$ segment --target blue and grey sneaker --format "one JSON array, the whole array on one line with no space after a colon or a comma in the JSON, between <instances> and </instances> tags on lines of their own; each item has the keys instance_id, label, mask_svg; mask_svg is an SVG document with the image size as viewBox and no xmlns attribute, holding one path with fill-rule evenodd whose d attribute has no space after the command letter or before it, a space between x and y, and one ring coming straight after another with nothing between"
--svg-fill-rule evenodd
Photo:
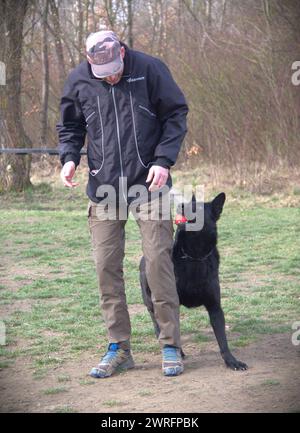
<instances>
[{"instance_id":1,"label":"blue and grey sneaker","mask_svg":"<svg viewBox=\"0 0 300 433\"><path fill-rule=\"evenodd\" d=\"M92 368L90 375L95 378L104 378L109 377L117 371L120 370L125 370L129 369L134 368L134 362L131 354L130 349L123 349L121 343L110 343L107 352L101 360L97 367Z\"/></svg>"},{"instance_id":2,"label":"blue and grey sneaker","mask_svg":"<svg viewBox=\"0 0 300 433\"><path fill-rule=\"evenodd\" d=\"M184 368L180 349L176 347L169 345L165 345L163 348L162 352L163 356L162 369L164 375L167 376L177 376L184 372Z\"/></svg>"}]
</instances>

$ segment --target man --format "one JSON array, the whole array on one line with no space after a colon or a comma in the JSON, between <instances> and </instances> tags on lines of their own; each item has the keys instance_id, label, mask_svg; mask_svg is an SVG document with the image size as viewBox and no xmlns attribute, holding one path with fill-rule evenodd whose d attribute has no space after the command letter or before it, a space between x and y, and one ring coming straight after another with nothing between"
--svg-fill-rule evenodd
<instances>
[{"instance_id":1,"label":"man","mask_svg":"<svg viewBox=\"0 0 300 433\"><path fill-rule=\"evenodd\" d=\"M63 166L61 176L65 186L72 187L78 185L72 180L80 160L80 151L84 144L86 133L88 137L87 151L89 170L87 193L89 198L88 217L101 298L101 304L109 341L108 349L98 365L90 371L91 376L99 378L111 376L120 367L125 370L134 366L130 348L131 326L127 307L123 276L124 230L127 217L120 218L122 204L129 208L132 201L128 196L128 188L138 186L148 187L147 193L158 192L166 185L171 187L170 167L175 164L186 129L187 104L183 95L163 62L146 54L132 50L122 43L113 31L100 31L90 35L86 41L87 59L71 72L65 85L61 103L61 120L57 127L59 135L60 157ZM146 271L154 306L154 313L160 328L159 339L163 354L162 369L165 376L177 376L183 372L183 364L180 353L179 304L171 255L173 236L172 218L163 220L160 209L155 219L141 218L137 219L141 234L146 265ZM106 185L113 187L117 195L115 219L108 217L101 188ZM147 197L139 208L142 216L150 213L145 207L150 199L150 207L158 201Z\"/></svg>"}]
</instances>

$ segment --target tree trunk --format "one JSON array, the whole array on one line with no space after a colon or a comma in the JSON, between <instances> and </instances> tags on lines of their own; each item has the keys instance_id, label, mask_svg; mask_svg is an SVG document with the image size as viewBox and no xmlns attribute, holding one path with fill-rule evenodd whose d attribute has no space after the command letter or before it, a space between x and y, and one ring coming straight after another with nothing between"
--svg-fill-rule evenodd
<instances>
[{"instance_id":1,"label":"tree trunk","mask_svg":"<svg viewBox=\"0 0 300 433\"><path fill-rule=\"evenodd\" d=\"M114 31L115 31L116 18L116 14L115 14L112 0L104 0L104 7L106 12L109 25L110 29Z\"/></svg>"},{"instance_id":2,"label":"tree trunk","mask_svg":"<svg viewBox=\"0 0 300 433\"><path fill-rule=\"evenodd\" d=\"M207 18L208 30L210 33L212 26L212 0L208 0L207 7Z\"/></svg>"},{"instance_id":3,"label":"tree trunk","mask_svg":"<svg viewBox=\"0 0 300 433\"><path fill-rule=\"evenodd\" d=\"M42 18L42 87L41 110L41 129L40 142L43 147L47 142L48 116L49 87L49 66L48 51L47 30L48 8L48 0L46 0L44 7Z\"/></svg>"},{"instance_id":4,"label":"tree trunk","mask_svg":"<svg viewBox=\"0 0 300 433\"><path fill-rule=\"evenodd\" d=\"M77 29L78 35L78 58L78 62L79 64L82 60L83 48L83 21L84 17L83 14L82 1L80 0L77 1L78 15L78 31Z\"/></svg>"},{"instance_id":5,"label":"tree trunk","mask_svg":"<svg viewBox=\"0 0 300 433\"><path fill-rule=\"evenodd\" d=\"M62 35L60 23L59 11L56 5L55 0L51 0L49 1L51 13L54 31L54 39L55 43L56 53L58 64L58 71L59 75L60 87L62 87L65 81L66 75L65 63L63 50L62 39Z\"/></svg>"},{"instance_id":6,"label":"tree trunk","mask_svg":"<svg viewBox=\"0 0 300 433\"><path fill-rule=\"evenodd\" d=\"M31 147L32 143L24 130L22 122L21 103L21 72L23 24L28 4L28 0L0 0L0 35L1 43L0 60L3 61L6 67L6 85L1 86L0 118L2 137L1 143L2 147ZM31 157L27 155L23 156L13 155L2 155L0 159L0 192L12 190L21 191L26 187L30 185L30 175Z\"/></svg>"},{"instance_id":7,"label":"tree trunk","mask_svg":"<svg viewBox=\"0 0 300 433\"><path fill-rule=\"evenodd\" d=\"M127 0L128 14L128 44L130 48L133 48L133 9L132 0Z\"/></svg>"},{"instance_id":8,"label":"tree trunk","mask_svg":"<svg viewBox=\"0 0 300 433\"><path fill-rule=\"evenodd\" d=\"M223 31L225 26L226 12L227 0L221 0L223 1L222 10L221 20L221 24L220 28L222 32Z\"/></svg>"}]
</instances>

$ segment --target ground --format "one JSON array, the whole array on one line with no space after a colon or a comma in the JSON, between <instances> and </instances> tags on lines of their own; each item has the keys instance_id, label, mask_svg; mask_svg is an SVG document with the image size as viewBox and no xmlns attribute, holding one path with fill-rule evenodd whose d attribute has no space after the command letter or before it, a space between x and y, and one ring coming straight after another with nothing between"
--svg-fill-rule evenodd
<instances>
[{"instance_id":1,"label":"ground","mask_svg":"<svg viewBox=\"0 0 300 433\"><path fill-rule=\"evenodd\" d=\"M99 413L122 412L162 413L213 412L300 412L300 380L299 375L300 345L292 345L293 324L299 321L299 270L300 196L294 180L281 193L234 190L222 182L206 195L211 198L225 189L227 196L224 211L218 225L219 233L218 245L221 256L220 272L222 300L229 343L234 355L250 367L246 372L235 372L226 368L219 353L217 344L204 309L181 309L181 325L183 348L186 354L184 375L173 378L163 377L161 371L161 356L149 315L142 303L138 274L141 246L137 226L132 220L127 223L126 251L124 267L127 297L133 332L132 343L136 368L105 380L96 380L88 376L89 369L96 365L106 346L106 333L99 307L99 296L87 225L84 180L79 189L70 191L49 182L48 176L47 181L24 193L0 197L0 241L2 257L0 263L0 325L5 322L7 334L6 345L0 346L0 412L95 412ZM180 172L173 178L184 178ZM58 171L53 177L59 179Z\"/></svg>"},{"instance_id":2,"label":"ground","mask_svg":"<svg viewBox=\"0 0 300 433\"><path fill-rule=\"evenodd\" d=\"M299 367L300 355L299 346L292 346L290 334L278 334L263 337L258 342L234 351L235 356L249 364L249 370L245 372L235 372L226 368L220 357L215 342L204 343L200 350L195 343L189 343L188 337L184 337L184 347L187 354L184 374L175 378L167 378L162 376L160 368L161 358L159 352L145 356L135 353L136 368L103 380L92 379L87 374L91 366L97 363L98 357L96 353L87 353L76 360L54 369L50 368L46 377L39 380L33 380L30 366L20 360L16 361L14 368L6 368L0 371L1 391L1 412L91 412L102 413L115 412L144 413L155 412L159 413L216 412L300 412L300 388Z\"/></svg>"}]
</instances>

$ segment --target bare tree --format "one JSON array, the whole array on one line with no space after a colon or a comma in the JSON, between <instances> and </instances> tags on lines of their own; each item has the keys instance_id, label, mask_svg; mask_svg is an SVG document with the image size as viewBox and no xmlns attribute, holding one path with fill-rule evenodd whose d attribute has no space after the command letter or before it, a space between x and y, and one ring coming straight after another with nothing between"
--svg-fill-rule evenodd
<instances>
[{"instance_id":1,"label":"bare tree","mask_svg":"<svg viewBox=\"0 0 300 433\"><path fill-rule=\"evenodd\" d=\"M112 30L116 30L115 29L117 18L118 2L114 2L113 0L104 0L104 5L107 15L109 25Z\"/></svg>"},{"instance_id":2,"label":"bare tree","mask_svg":"<svg viewBox=\"0 0 300 433\"><path fill-rule=\"evenodd\" d=\"M129 47L133 48L133 42L134 44L133 35L133 0L127 0L128 18L128 41Z\"/></svg>"},{"instance_id":3,"label":"bare tree","mask_svg":"<svg viewBox=\"0 0 300 433\"><path fill-rule=\"evenodd\" d=\"M49 1L45 0L44 4L44 8L42 12L42 47L41 51L42 65L42 87L41 110L41 130L40 141L43 146L47 141L48 117L48 112L49 90L49 65L48 50L47 29L48 11L49 5Z\"/></svg>"},{"instance_id":4,"label":"bare tree","mask_svg":"<svg viewBox=\"0 0 300 433\"><path fill-rule=\"evenodd\" d=\"M28 4L28 0L0 0L0 14L1 18L0 25L1 53L1 59L6 66L7 78L6 84L3 88L2 103L0 108L1 128L5 145L11 147L30 147L32 144L29 138L26 134L22 123L21 104L21 82L22 60L23 26ZM15 155L5 156L3 155L1 159L0 176L0 191L11 190L21 191L30 184L30 172L31 160L30 156L19 156Z\"/></svg>"},{"instance_id":5,"label":"bare tree","mask_svg":"<svg viewBox=\"0 0 300 433\"><path fill-rule=\"evenodd\" d=\"M82 59L83 38L84 16L84 14L81 0L77 0L77 4L76 6L77 8L78 24L77 30L78 38L77 44L78 48L78 60L77 58L78 63L80 63Z\"/></svg>"},{"instance_id":6,"label":"bare tree","mask_svg":"<svg viewBox=\"0 0 300 433\"><path fill-rule=\"evenodd\" d=\"M66 72L64 55L62 43L62 34L60 22L59 10L56 4L55 0L49 0L50 9L51 13L51 17L53 25L53 33L56 51L57 60L60 83L60 87L65 80L66 76Z\"/></svg>"},{"instance_id":7,"label":"bare tree","mask_svg":"<svg viewBox=\"0 0 300 433\"><path fill-rule=\"evenodd\" d=\"M56 146L57 140L55 128L59 115L58 111L61 89L70 68L76 67L83 57L84 39L89 32L108 27L115 30L129 45L165 60L187 97L190 106L189 129L182 155L196 154L199 150L201 157L216 161L222 156L222 160L237 166L241 160L275 161L278 155L286 157L292 162L299 161L300 153L298 142L300 122L299 107L299 87L291 85L291 65L299 56L300 26L300 2L294 0L168 0L5 0L0 0L0 60L6 64L8 78L6 86L0 86L1 97L0 112L0 147L18 147L31 145L26 132L33 142L46 140ZM16 173L22 173L22 182L29 182L30 157L17 156L8 158L1 156L0 161L1 167L0 186L2 190L15 182ZM21 100L21 56L23 50L22 96ZM23 29L25 13L28 3L31 7Z\"/></svg>"}]
</instances>

